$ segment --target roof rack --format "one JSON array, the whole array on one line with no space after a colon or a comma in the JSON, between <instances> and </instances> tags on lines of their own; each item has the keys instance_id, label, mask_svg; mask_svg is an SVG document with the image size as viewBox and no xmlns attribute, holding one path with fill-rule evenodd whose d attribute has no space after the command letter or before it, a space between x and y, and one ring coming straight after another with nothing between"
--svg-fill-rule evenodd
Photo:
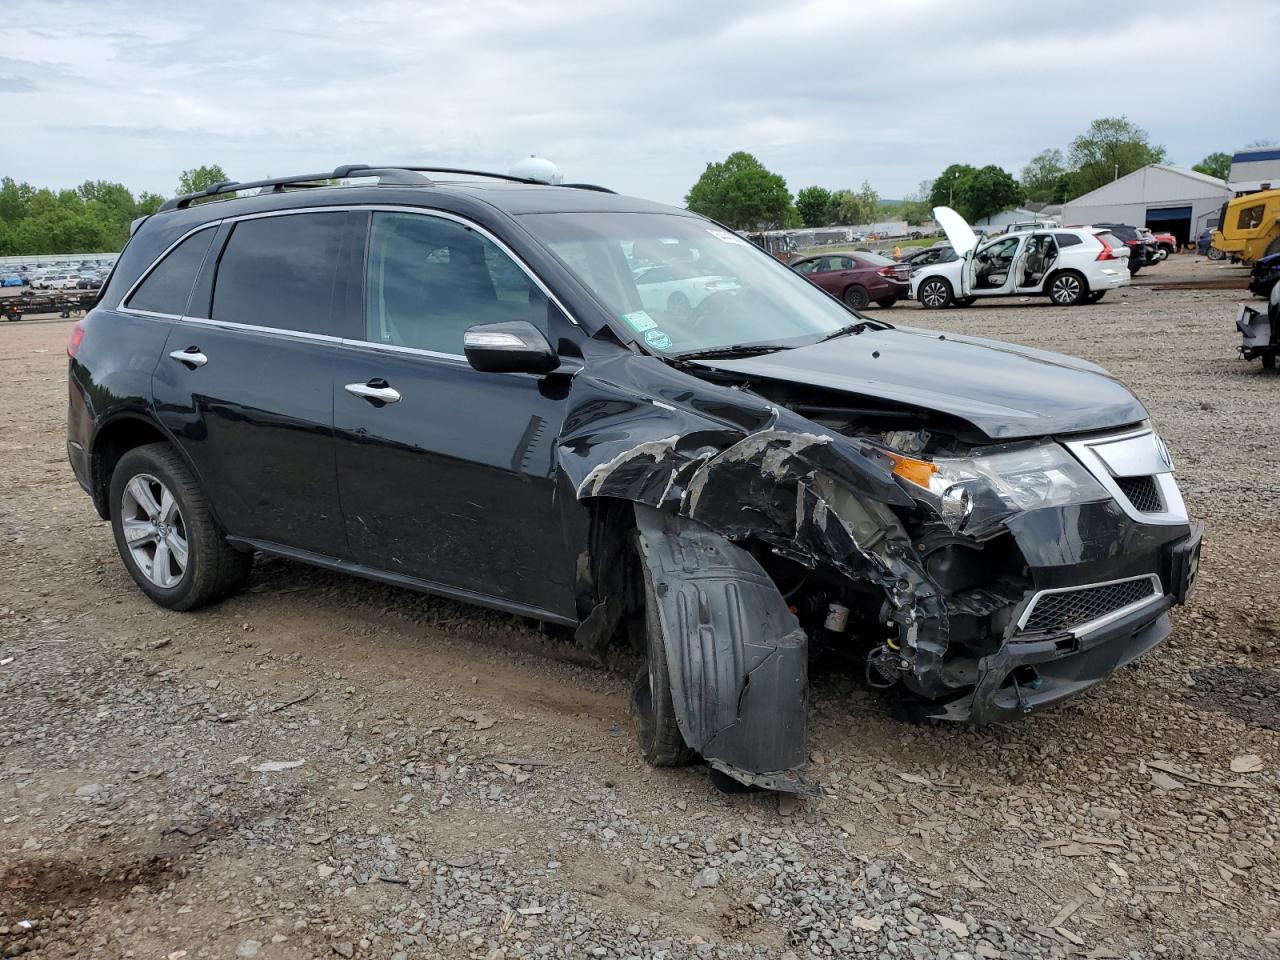
<instances>
[{"instance_id":1,"label":"roof rack","mask_svg":"<svg viewBox=\"0 0 1280 960\"><path fill-rule=\"evenodd\" d=\"M483 177L530 185L548 185L541 181L499 173L461 168L407 165L394 165L343 164L330 172L282 177L243 182L227 180L218 182L199 192L178 196L165 201L159 208L160 212L176 209L185 209L198 200L253 189L280 194L288 187L312 187L323 186L325 181L346 179L353 177L377 177L380 184L426 186L435 183L424 173L440 173ZM608 193L616 192L602 186L583 183L568 183L559 186Z\"/></svg>"}]
</instances>

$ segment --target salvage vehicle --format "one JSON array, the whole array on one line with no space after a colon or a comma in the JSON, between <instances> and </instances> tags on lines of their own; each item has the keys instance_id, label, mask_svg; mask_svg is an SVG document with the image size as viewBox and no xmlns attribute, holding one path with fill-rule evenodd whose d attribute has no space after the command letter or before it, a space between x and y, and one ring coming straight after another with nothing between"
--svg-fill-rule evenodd
<instances>
[{"instance_id":1,"label":"salvage vehicle","mask_svg":"<svg viewBox=\"0 0 1280 960\"><path fill-rule=\"evenodd\" d=\"M888 308L907 295L911 270L909 266L872 252L819 255L792 262L790 266L799 274L856 310L865 308L873 300L881 307Z\"/></svg>"},{"instance_id":2,"label":"salvage vehicle","mask_svg":"<svg viewBox=\"0 0 1280 960\"><path fill-rule=\"evenodd\" d=\"M1126 247L1107 232L1081 228L1009 233L981 243L963 217L947 207L934 208L934 216L947 232L956 258L931 264L911 273L911 296L928 309L939 309L957 304L966 305L981 297L1048 296L1056 305L1065 306L1098 302L1109 290L1129 284Z\"/></svg>"},{"instance_id":3,"label":"salvage vehicle","mask_svg":"<svg viewBox=\"0 0 1280 960\"><path fill-rule=\"evenodd\" d=\"M1248 288L1254 295L1265 299L1269 298L1274 288L1280 280L1280 253L1262 257L1252 267Z\"/></svg>"},{"instance_id":4,"label":"salvage vehicle","mask_svg":"<svg viewBox=\"0 0 1280 960\"><path fill-rule=\"evenodd\" d=\"M135 228L94 308L69 334L68 457L139 589L163 608L190 611L241 590L259 551L572 628L576 641L601 657L611 643L631 642L645 658L631 695L640 753L653 765L676 765L700 754L719 784L806 792L809 651L832 648L863 663L867 680L919 716L980 723L1019 718L1081 692L1159 644L1170 632L1168 609L1187 600L1196 576L1203 525L1189 522L1168 452L1140 401L1097 365L1042 350L889 324L859 315L729 229L689 212L583 185L549 185L481 172L354 166L321 173L218 186L167 202ZM636 248L735 280L681 317L650 315L633 280Z\"/></svg>"},{"instance_id":5,"label":"salvage vehicle","mask_svg":"<svg viewBox=\"0 0 1280 960\"><path fill-rule=\"evenodd\" d=\"M1243 340L1238 349L1242 358L1246 360L1260 359L1265 370L1276 369L1276 357L1280 349L1280 283L1273 283L1270 291L1268 305L1261 310L1242 304L1235 325Z\"/></svg>"},{"instance_id":6,"label":"salvage vehicle","mask_svg":"<svg viewBox=\"0 0 1280 960\"><path fill-rule=\"evenodd\" d=\"M668 313L684 318L707 297L717 292L732 289L737 285L732 279L707 274L692 264L678 263L656 263L634 268L633 277L643 306L651 315L664 319Z\"/></svg>"}]
</instances>

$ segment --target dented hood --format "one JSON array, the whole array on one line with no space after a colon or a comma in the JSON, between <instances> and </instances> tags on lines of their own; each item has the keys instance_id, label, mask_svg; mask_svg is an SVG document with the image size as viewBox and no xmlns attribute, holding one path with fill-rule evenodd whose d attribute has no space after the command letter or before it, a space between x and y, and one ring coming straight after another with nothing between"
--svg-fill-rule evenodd
<instances>
[{"instance_id":1,"label":"dented hood","mask_svg":"<svg viewBox=\"0 0 1280 960\"><path fill-rule=\"evenodd\" d=\"M749 358L700 360L699 365L752 378L804 384L851 395L893 402L961 418L994 441L1114 428L1142 421L1148 416L1143 406L1128 389L1096 365L1061 354L1001 342L905 327L868 331L826 342Z\"/></svg>"}]
</instances>

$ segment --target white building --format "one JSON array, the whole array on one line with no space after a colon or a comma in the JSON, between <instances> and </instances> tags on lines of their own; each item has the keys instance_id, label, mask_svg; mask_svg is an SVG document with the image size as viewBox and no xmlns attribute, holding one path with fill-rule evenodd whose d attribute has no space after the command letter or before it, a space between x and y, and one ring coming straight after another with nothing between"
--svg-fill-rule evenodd
<instances>
[{"instance_id":1,"label":"white building","mask_svg":"<svg viewBox=\"0 0 1280 960\"><path fill-rule=\"evenodd\" d=\"M1276 188L1280 188L1280 147L1272 146L1243 148L1233 155L1228 181L1228 185L1234 193L1241 194Z\"/></svg>"},{"instance_id":2,"label":"white building","mask_svg":"<svg viewBox=\"0 0 1280 960\"><path fill-rule=\"evenodd\" d=\"M1133 172L1065 204L1061 218L1063 225L1085 225L1103 222L1123 223L1138 226L1145 225L1157 231L1173 233L1181 245L1191 242L1217 217L1222 206L1233 194L1224 181L1194 171L1161 164L1153 164Z\"/></svg>"}]
</instances>

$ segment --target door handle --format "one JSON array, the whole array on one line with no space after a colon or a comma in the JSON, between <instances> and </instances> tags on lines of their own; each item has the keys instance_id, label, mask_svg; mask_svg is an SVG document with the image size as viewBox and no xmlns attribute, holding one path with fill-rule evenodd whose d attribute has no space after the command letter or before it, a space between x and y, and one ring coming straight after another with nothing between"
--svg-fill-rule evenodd
<instances>
[{"instance_id":1,"label":"door handle","mask_svg":"<svg viewBox=\"0 0 1280 960\"><path fill-rule=\"evenodd\" d=\"M200 351L198 347L193 346L185 350L173 351L169 354L171 358L188 365L192 369L198 368L208 363L208 357Z\"/></svg>"},{"instance_id":2,"label":"door handle","mask_svg":"<svg viewBox=\"0 0 1280 960\"><path fill-rule=\"evenodd\" d=\"M401 394L380 378L376 378L364 383L352 383L345 386L347 392L365 399L376 405L382 405L401 401Z\"/></svg>"}]
</instances>

